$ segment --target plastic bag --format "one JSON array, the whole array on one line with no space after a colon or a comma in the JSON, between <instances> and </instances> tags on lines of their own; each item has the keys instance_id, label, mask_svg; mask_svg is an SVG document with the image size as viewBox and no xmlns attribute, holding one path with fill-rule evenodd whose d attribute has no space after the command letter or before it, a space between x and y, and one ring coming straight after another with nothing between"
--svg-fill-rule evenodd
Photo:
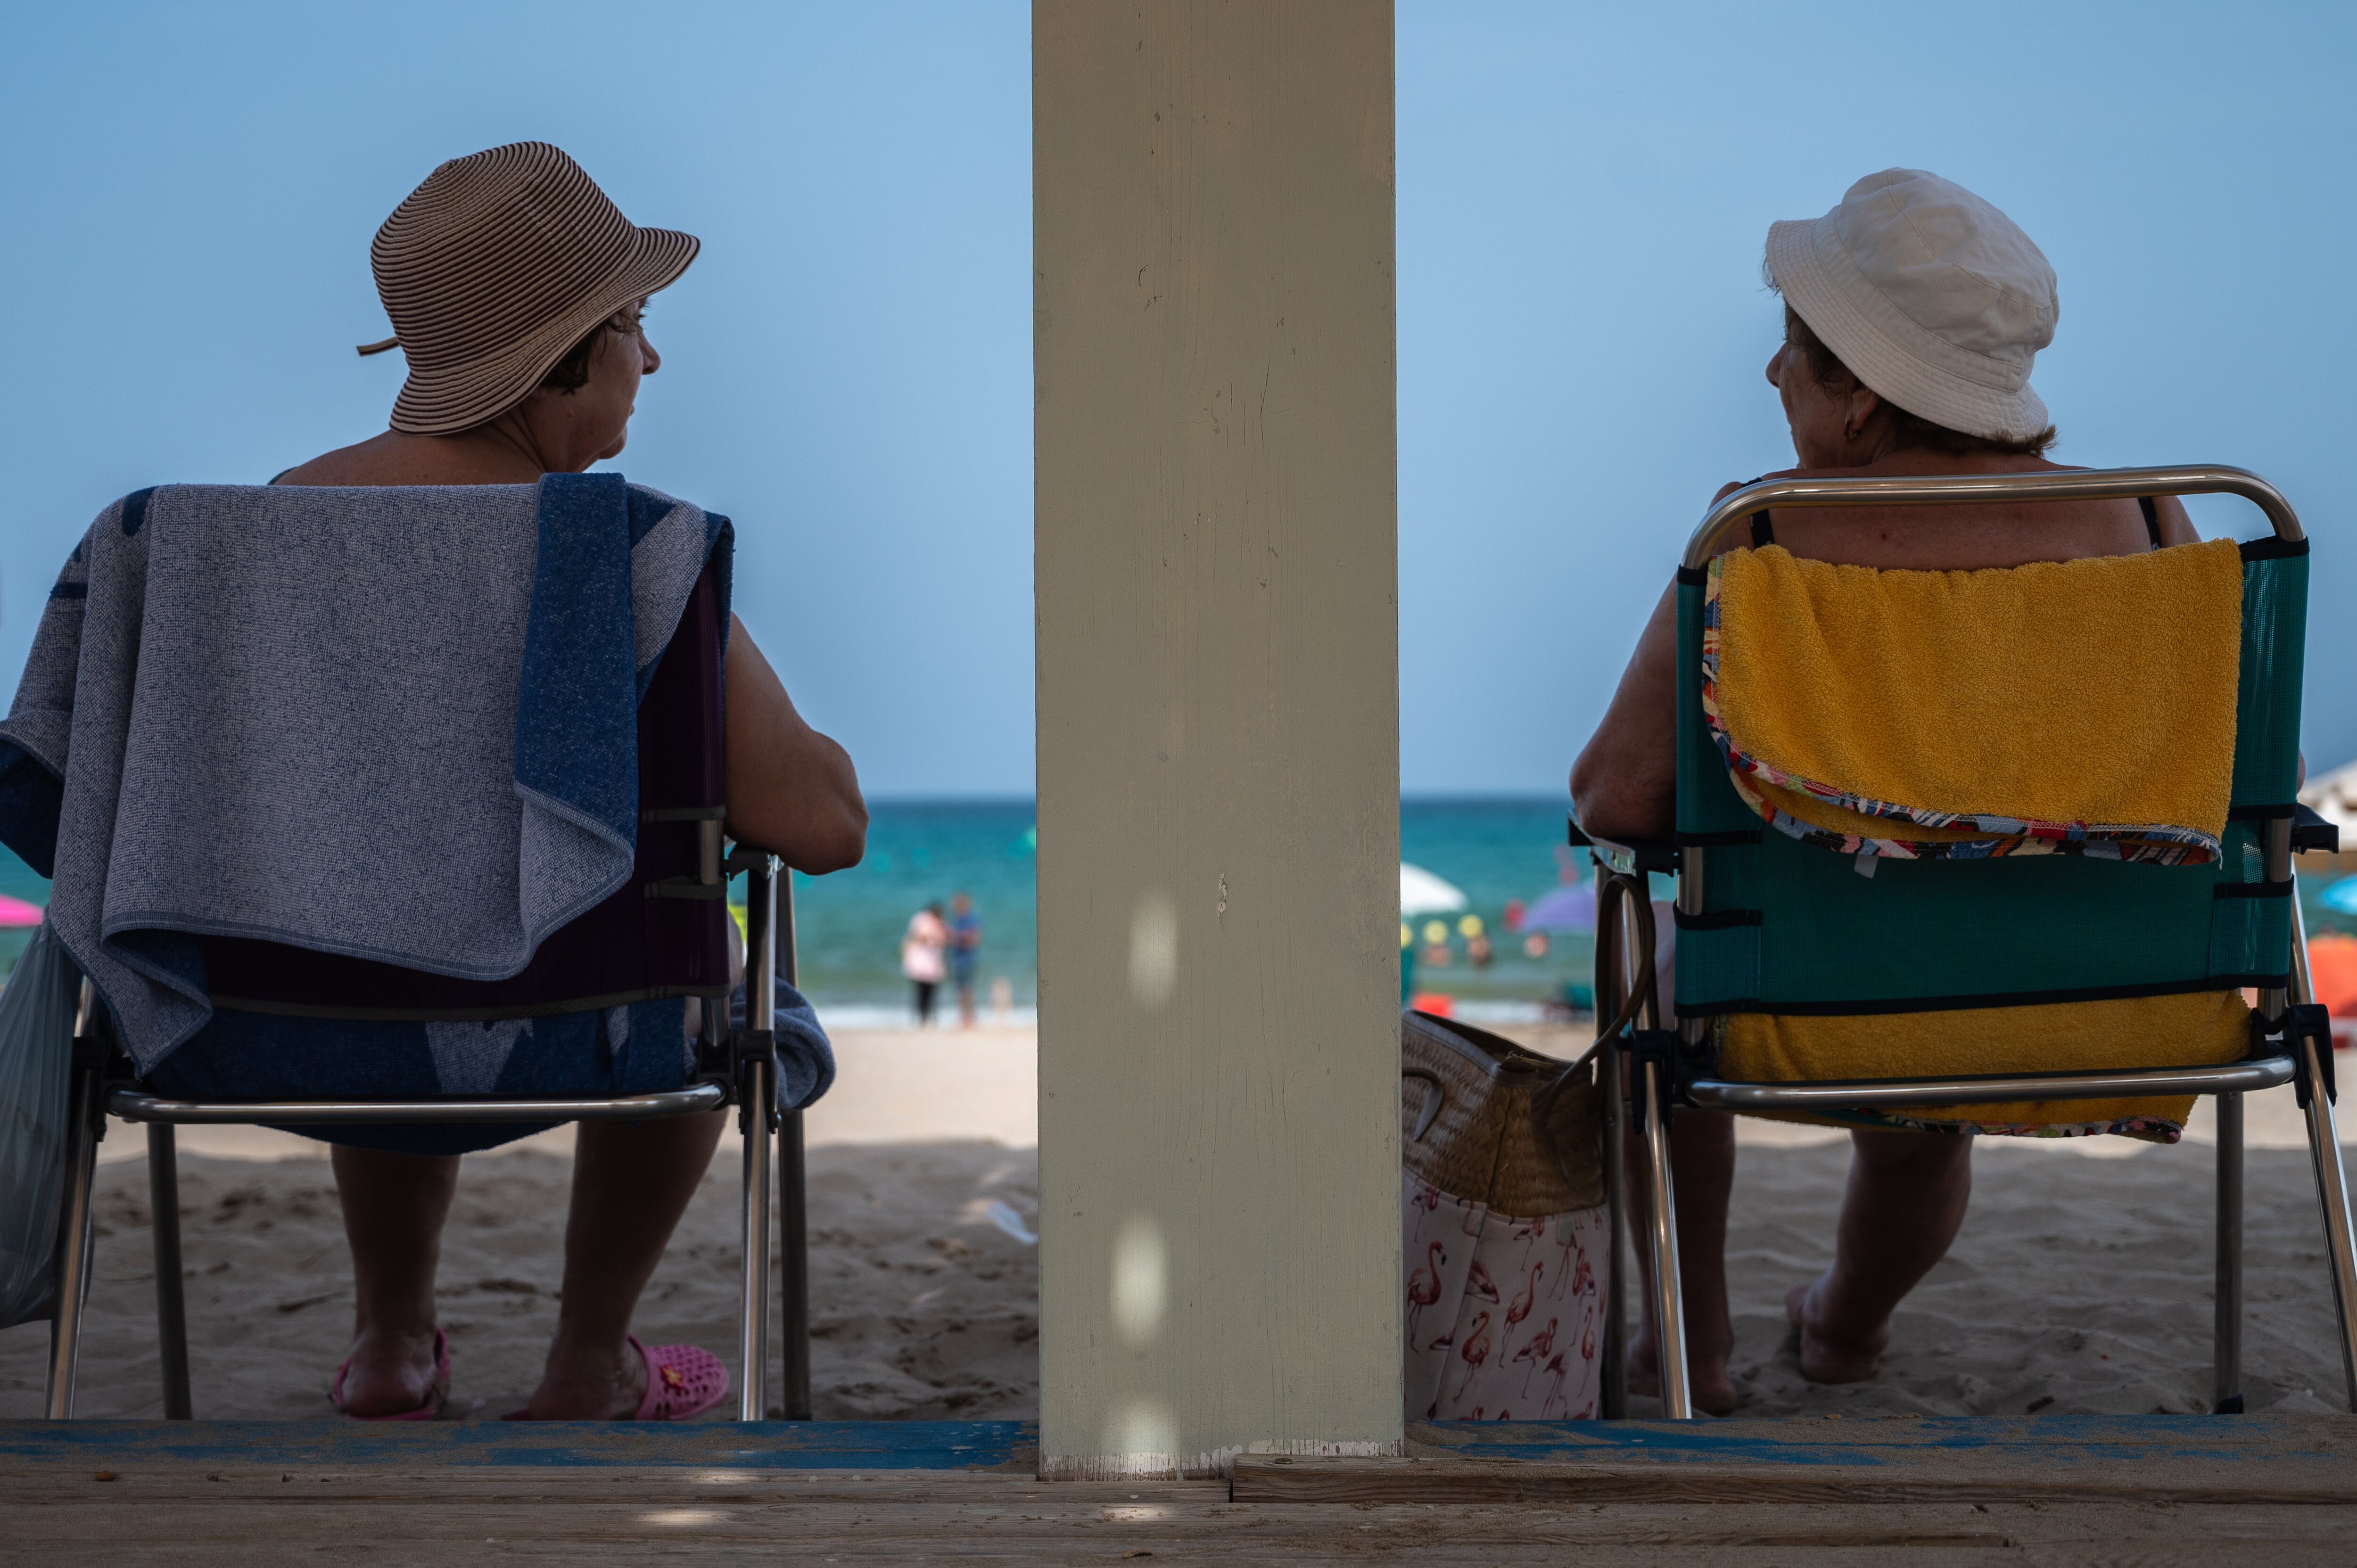
<instances>
[{"instance_id":1,"label":"plastic bag","mask_svg":"<svg viewBox=\"0 0 2357 1568\"><path fill-rule=\"evenodd\" d=\"M19 960L0 997L0 1328L46 1316L53 1289L54 1253L63 1191L73 1025L81 975L45 923Z\"/></svg>"}]
</instances>

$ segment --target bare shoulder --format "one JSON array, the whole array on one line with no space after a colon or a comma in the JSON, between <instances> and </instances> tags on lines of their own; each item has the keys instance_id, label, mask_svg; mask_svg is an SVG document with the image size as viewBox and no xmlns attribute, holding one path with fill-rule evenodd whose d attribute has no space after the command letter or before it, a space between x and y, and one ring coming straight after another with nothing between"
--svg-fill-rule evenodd
<instances>
[{"instance_id":1,"label":"bare shoulder","mask_svg":"<svg viewBox=\"0 0 2357 1568\"><path fill-rule=\"evenodd\" d=\"M2044 500L1992 499L1935 505L1886 504L1780 507L1775 513L1779 541L1798 555L1879 569L1966 570L2006 568L2033 563L2137 553L2151 546L2141 511L2133 499ZM1797 468L1781 477L1819 479L1908 476L1964 476L2067 472L2067 467L2028 456L1957 456L1910 452L1856 468Z\"/></svg>"},{"instance_id":2,"label":"bare shoulder","mask_svg":"<svg viewBox=\"0 0 2357 1568\"><path fill-rule=\"evenodd\" d=\"M1813 470L1796 467L1763 473L1749 479L1731 480L1721 486L1711 500L1714 506L1739 489L1770 479L1826 477L1835 470ZM1843 474L1856 473L1859 470L1839 470Z\"/></svg>"},{"instance_id":3,"label":"bare shoulder","mask_svg":"<svg viewBox=\"0 0 2357 1568\"><path fill-rule=\"evenodd\" d=\"M511 456L468 439L419 435L388 430L361 442L321 455L285 472L274 482L293 486L356 487L529 483L538 477L528 465L519 467Z\"/></svg>"}]
</instances>

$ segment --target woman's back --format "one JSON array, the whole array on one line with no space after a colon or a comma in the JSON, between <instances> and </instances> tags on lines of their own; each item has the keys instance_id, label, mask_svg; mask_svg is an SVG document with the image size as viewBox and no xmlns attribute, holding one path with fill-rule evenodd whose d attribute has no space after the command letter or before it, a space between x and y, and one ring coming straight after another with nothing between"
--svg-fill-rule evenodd
<instances>
[{"instance_id":1,"label":"woman's back","mask_svg":"<svg viewBox=\"0 0 2357 1568\"><path fill-rule=\"evenodd\" d=\"M1977 570L2139 553L2162 545L2193 542L2197 536L2178 501L2154 497L2152 522L2134 499L1857 507L1778 507L1768 517L1771 541L1800 556L1842 564L1900 570ZM1892 452L1859 467L1792 468L1769 477L1825 479L2064 470L2039 457L1959 457L1916 449ZM1738 538L1737 543L1770 542Z\"/></svg>"}]
</instances>

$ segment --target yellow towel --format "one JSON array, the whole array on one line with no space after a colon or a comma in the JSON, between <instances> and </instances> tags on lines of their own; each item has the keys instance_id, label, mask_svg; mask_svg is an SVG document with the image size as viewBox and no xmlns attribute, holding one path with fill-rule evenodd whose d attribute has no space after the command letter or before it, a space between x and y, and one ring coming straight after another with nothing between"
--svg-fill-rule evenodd
<instances>
[{"instance_id":1,"label":"yellow towel","mask_svg":"<svg viewBox=\"0 0 2357 1568\"><path fill-rule=\"evenodd\" d=\"M2179 865L2213 860L2225 822L2233 777L2242 582L2238 546L2221 540L2133 555L1969 572L1880 571L1800 559L1778 546L1732 552L1710 566L1703 659L1705 711L1739 792L1765 818L1788 832L1848 853L1970 856L2065 851Z\"/></svg>"},{"instance_id":2,"label":"yellow towel","mask_svg":"<svg viewBox=\"0 0 2357 1568\"><path fill-rule=\"evenodd\" d=\"M1734 1081L1781 1081L1925 1077L2209 1065L2241 1060L2250 1050L2249 1009L2236 991L2041 1005L1857 1016L1729 1015L1717 1026L1720 1076ZM2116 1133L2166 1143L2177 1142L2193 1103L2190 1097L2091 1101L2061 1101L1912 1108L1823 1117L1796 1113L1776 1119L1861 1125L2050 1136Z\"/></svg>"}]
</instances>

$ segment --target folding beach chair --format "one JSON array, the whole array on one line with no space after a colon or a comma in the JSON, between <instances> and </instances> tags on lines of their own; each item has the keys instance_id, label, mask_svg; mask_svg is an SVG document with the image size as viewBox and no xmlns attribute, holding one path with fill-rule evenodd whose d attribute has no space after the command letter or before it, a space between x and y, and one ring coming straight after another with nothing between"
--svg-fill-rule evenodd
<instances>
[{"instance_id":1,"label":"folding beach chair","mask_svg":"<svg viewBox=\"0 0 2357 1568\"><path fill-rule=\"evenodd\" d=\"M505 1124L576 1121L632 1121L737 1107L743 1135L744 1268L738 1409L745 1421L765 1416L771 1316L771 1183L781 1179L786 1348L784 1412L791 1420L811 1418L801 1116L778 1111L777 981L794 979L791 896L772 854L724 842L725 746L723 663L728 626L722 569L707 558L637 707L638 823L630 875L607 897L544 938L522 972L500 981L471 981L249 938L202 937L205 982L217 1013L287 1020L463 1022L597 1014L633 1001L700 996L703 1023L686 1083L646 1092L533 1094L528 1069L501 1085L522 1091L482 1096L341 1091L331 1075L297 1094L177 1091L169 1057L156 1083L143 1082L110 1033L110 1014L86 982L73 1065L66 1208L59 1229L47 1413L70 1416L81 1313L89 1288L95 1149L108 1114L147 1124L165 1411L168 1420L190 1417L174 1129L180 1124L363 1125ZM749 901L744 1023L732 1028L728 1015L726 880L746 873ZM771 1133L785 1141L774 1176Z\"/></svg>"},{"instance_id":2,"label":"folding beach chair","mask_svg":"<svg viewBox=\"0 0 2357 1568\"><path fill-rule=\"evenodd\" d=\"M109 1115L146 1125L165 1418L191 1419L175 1133L178 1125L475 1124L538 1121L633 1121L737 1107L742 1141L743 1246L738 1420L764 1420L771 1323L771 1134L777 1134L784 1316L784 1413L791 1420L811 1419L805 1190L802 1113L778 1111L776 1041L772 1017L751 999L774 996L778 979L792 984L795 969L791 888L773 854L739 848L723 857L720 822L699 823L706 848L698 881L719 890L735 873L748 876L747 1007L743 1027L728 1028L716 1006L705 1006L696 1075L679 1090L598 1098L504 1096L398 1101L192 1101L147 1092L109 1035L104 1012L85 981L71 1075L67 1189L59 1232L55 1302L45 1413L50 1419L71 1418L81 1319L91 1276L95 1154Z\"/></svg>"},{"instance_id":3,"label":"folding beach chair","mask_svg":"<svg viewBox=\"0 0 2357 1568\"><path fill-rule=\"evenodd\" d=\"M1688 541L1679 576L1675 842L1613 844L1571 829L1572 843L1591 845L1600 867L1598 968L1610 1207L1616 1239L1627 1219L1621 1149L1631 1131L1643 1141L1642 1245L1651 1262L1664 1413L1691 1417L1666 1123L1677 1106L1757 1113L2195 1094L2218 1097L2214 1409L2241 1411L2243 1093L2294 1083L2313 1154L2351 1406L2357 1410L2357 1258L2334 1119L2330 1023L2312 997L2292 861L2295 851L2336 848L2338 832L2295 802L2309 545L2292 508L2271 484L2241 469L2208 466L1955 478L1761 481L1714 505ZM2241 495L2266 512L2275 536L2245 545L2232 802L2222 855L2207 865L2153 866L2080 855L1895 860L1858 876L1849 857L1770 830L1736 792L1706 723L1700 685L1706 565L1753 513L1770 507L2130 498L2200 493ZM2247 1059L2218 1066L2174 1066L2162 1040L2147 1069L1825 1081L1727 1081L1709 1056L1716 1015L1874 1015L2243 989L2258 991L2256 1036ZM1675 1030L1655 1018L1654 931L1645 886L1652 872L1676 877ZM1617 1288L1609 1309L1604 1413L1620 1414L1622 1324Z\"/></svg>"}]
</instances>

